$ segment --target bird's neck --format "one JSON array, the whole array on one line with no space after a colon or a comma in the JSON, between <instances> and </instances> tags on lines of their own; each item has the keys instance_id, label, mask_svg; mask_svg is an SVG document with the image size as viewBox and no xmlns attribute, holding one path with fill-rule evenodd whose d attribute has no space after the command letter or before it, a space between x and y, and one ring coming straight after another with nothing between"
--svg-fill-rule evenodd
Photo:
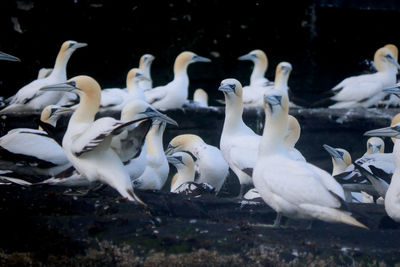
<instances>
[{"instance_id":1,"label":"bird's neck","mask_svg":"<svg viewBox=\"0 0 400 267\"><path fill-rule=\"evenodd\" d=\"M145 63L141 64L140 64L139 68L143 73L145 77L150 78L150 66L152 66L148 63L145 64Z\"/></svg>"},{"instance_id":2,"label":"bird's neck","mask_svg":"<svg viewBox=\"0 0 400 267\"><path fill-rule=\"evenodd\" d=\"M333 168L332 172L332 176L334 176L342 173L346 170L347 166L345 163L346 162L340 161L335 161L333 158L332 160Z\"/></svg>"},{"instance_id":3,"label":"bird's neck","mask_svg":"<svg viewBox=\"0 0 400 267\"><path fill-rule=\"evenodd\" d=\"M163 138L163 134L159 132L157 132L161 130L157 128L159 127L152 127L146 137L146 149L147 155L149 155L158 158L164 156L165 156L163 148L163 144L162 140Z\"/></svg>"},{"instance_id":4,"label":"bird's neck","mask_svg":"<svg viewBox=\"0 0 400 267\"><path fill-rule=\"evenodd\" d=\"M186 167L181 167L177 168L178 173L178 177L175 184L180 185L187 182L194 182L195 171L193 166L184 166Z\"/></svg>"},{"instance_id":5,"label":"bird's neck","mask_svg":"<svg viewBox=\"0 0 400 267\"><path fill-rule=\"evenodd\" d=\"M182 62L184 61L177 60L174 64L174 79L176 79L182 77L187 77L187 68L189 64L186 62Z\"/></svg>"},{"instance_id":6,"label":"bird's neck","mask_svg":"<svg viewBox=\"0 0 400 267\"><path fill-rule=\"evenodd\" d=\"M72 53L73 52L67 51L60 51L57 56L53 71L51 72L50 76L55 77L57 77L63 80L66 80L67 78L66 71L66 67L69 59Z\"/></svg>"},{"instance_id":7,"label":"bird's neck","mask_svg":"<svg viewBox=\"0 0 400 267\"><path fill-rule=\"evenodd\" d=\"M264 60L257 60L254 62L254 66L250 79L250 84L251 84L260 79L264 78L266 70L267 70L267 62Z\"/></svg>"},{"instance_id":8,"label":"bird's neck","mask_svg":"<svg viewBox=\"0 0 400 267\"><path fill-rule=\"evenodd\" d=\"M139 99L144 100L145 98L144 92L142 88L139 86L139 82L138 81L130 80L128 81L127 82L127 89L128 93L132 95L135 99Z\"/></svg>"},{"instance_id":9,"label":"bird's neck","mask_svg":"<svg viewBox=\"0 0 400 267\"><path fill-rule=\"evenodd\" d=\"M278 75L275 79L274 83L275 89L280 90L287 90L288 86L288 75Z\"/></svg>"},{"instance_id":10,"label":"bird's neck","mask_svg":"<svg viewBox=\"0 0 400 267\"><path fill-rule=\"evenodd\" d=\"M81 99L78 107L72 116L70 121L81 123L89 123L94 121L95 117L100 105L100 93L91 93L87 94L83 94L81 96L80 95Z\"/></svg>"},{"instance_id":11,"label":"bird's neck","mask_svg":"<svg viewBox=\"0 0 400 267\"><path fill-rule=\"evenodd\" d=\"M262 138L260 143L258 155L261 156L267 156L278 153L285 150L284 147L284 138L287 130L288 124L287 114L282 112L275 117L270 117L270 114L267 112L265 122L266 127L264 127Z\"/></svg>"},{"instance_id":12,"label":"bird's neck","mask_svg":"<svg viewBox=\"0 0 400 267\"><path fill-rule=\"evenodd\" d=\"M224 131L236 131L239 129L243 128L245 125L242 118L243 110L243 104L241 99L235 96L231 96L227 95L226 99L225 120L223 128Z\"/></svg>"}]
</instances>

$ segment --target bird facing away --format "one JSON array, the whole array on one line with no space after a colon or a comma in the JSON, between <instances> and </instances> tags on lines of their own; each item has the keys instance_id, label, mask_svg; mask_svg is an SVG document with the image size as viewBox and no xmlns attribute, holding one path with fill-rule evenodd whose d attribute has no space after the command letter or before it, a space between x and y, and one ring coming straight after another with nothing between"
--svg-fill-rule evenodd
<instances>
[{"instance_id":1,"label":"bird facing away","mask_svg":"<svg viewBox=\"0 0 400 267\"><path fill-rule=\"evenodd\" d=\"M0 113L5 113L16 112L26 110L41 110L48 105L53 104L57 104L63 96L64 92L48 92L40 91L39 89L45 86L65 82L67 78L66 71L66 67L69 59L76 49L87 46L85 43L79 43L75 41L66 41L62 45L57 57L53 70L49 76L45 78L35 80L21 88L12 98L10 104L2 110L1 109Z\"/></svg>"},{"instance_id":2,"label":"bird facing away","mask_svg":"<svg viewBox=\"0 0 400 267\"><path fill-rule=\"evenodd\" d=\"M193 96L193 100L195 104L201 107L208 107L208 95L206 91L200 88L196 89Z\"/></svg>"},{"instance_id":3,"label":"bird facing away","mask_svg":"<svg viewBox=\"0 0 400 267\"><path fill-rule=\"evenodd\" d=\"M225 160L221 152L217 147L206 144L202 138L193 134L183 134L175 137L171 140L165 153L169 155L179 152L187 152L193 155L196 173L194 181L198 183L207 183L214 187L216 192L219 192L226 179L229 174L229 166Z\"/></svg>"},{"instance_id":4,"label":"bird facing away","mask_svg":"<svg viewBox=\"0 0 400 267\"><path fill-rule=\"evenodd\" d=\"M99 181L109 185L118 191L122 196L127 198L132 201L136 200L141 204L145 205L134 193L129 175L117 153L110 147L113 135L117 135L137 121L123 122L109 117L105 117L95 120L95 116L98 111L100 105L101 89L98 83L93 78L83 75L75 77L64 83L44 87L40 90L56 90L72 92L79 95L80 102L77 108L71 117L62 144L67 157L78 172L83 175L90 181Z\"/></svg>"},{"instance_id":5,"label":"bird facing away","mask_svg":"<svg viewBox=\"0 0 400 267\"><path fill-rule=\"evenodd\" d=\"M329 222L340 222L355 226L367 228L355 219L339 209L344 201L344 195L342 187L335 180L331 175L313 165L306 162L293 160L289 156L283 144L284 136L287 130L287 121L289 105L287 93L281 90L275 90L265 95L264 100L265 101L264 108L269 127L264 127L262 139L260 143L257 161L254 171L253 180L256 188L265 202L277 212L278 216L274 226L279 226L279 214L296 219L317 219Z\"/></svg>"},{"instance_id":6,"label":"bird facing away","mask_svg":"<svg viewBox=\"0 0 400 267\"><path fill-rule=\"evenodd\" d=\"M146 101L150 104L154 106L155 108L165 110L170 109L181 108L188 99L188 94L189 78L187 73L187 69L189 64L197 62L211 62L211 60L207 58L199 56L192 52L186 51L179 54L176 59L174 65L174 80L167 84L167 85L156 87L152 89L145 92Z\"/></svg>"},{"instance_id":7,"label":"bird facing away","mask_svg":"<svg viewBox=\"0 0 400 267\"><path fill-rule=\"evenodd\" d=\"M140 59L139 64L139 68L143 73L147 80L144 80L140 81L139 86L141 88L145 91L150 89L152 88L151 69L152 62L153 62L155 58L153 55L149 54L144 54Z\"/></svg>"}]
</instances>

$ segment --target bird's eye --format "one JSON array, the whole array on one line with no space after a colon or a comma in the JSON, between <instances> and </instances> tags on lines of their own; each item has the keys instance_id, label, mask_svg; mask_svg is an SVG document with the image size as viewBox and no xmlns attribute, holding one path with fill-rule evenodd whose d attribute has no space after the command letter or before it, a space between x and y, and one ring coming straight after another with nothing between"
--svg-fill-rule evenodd
<instances>
[{"instance_id":1,"label":"bird's eye","mask_svg":"<svg viewBox=\"0 0 400 267\"><path fill-rule=\"evenodd\" d=\"M381 145L379 145L377 147L379 151L381 149Z\"/></svg>"},{"instance_id":2,"label":"bird's eye","mask_svg":"<svg viewBox=\"0 0 400 267\"><path fill-rule=\"evenodd\" d=\"M368 147L371 148L372 148L372 144L370 143L368 143Z\"/></svg>"},{"instance_id":3,"label":"bird's eye","mask_svg":"<svg viewBox=\"0 0 400 267\"><path fill-rule=\"evenodd\" d=\"M233 90L235 90L236 86L235 84L230 84L229 87Z\"/></svg>"},{"instance_id":4,"label":"bird's eye","mask_svg":"<svg viewBox=\"0 0 400 267\"><path fill-rule=\"evenodd\" d=\"M256 58L258 58L256 54L252 54L251 57Z\"/></svg>"},{"instance_id":5,"label":"bird's eye","mask_svg":"<svg viewBox=\"0 0 400 267\"><path fill-rule=\"evenodd\" d=\"M344 156L344 152L340 151L337 151L340 156L343 157Z\"/></svg>"},{"instance_id":6,"label":"bird's eye","mask_svg":"<svg viewBox=\"0 0 400 267\"><path fill-rule=\"evenodd\" d=\"M68 49L74 46L76 44L72 42L70 43L69 44Z\"/></svg>"}]
</instances>

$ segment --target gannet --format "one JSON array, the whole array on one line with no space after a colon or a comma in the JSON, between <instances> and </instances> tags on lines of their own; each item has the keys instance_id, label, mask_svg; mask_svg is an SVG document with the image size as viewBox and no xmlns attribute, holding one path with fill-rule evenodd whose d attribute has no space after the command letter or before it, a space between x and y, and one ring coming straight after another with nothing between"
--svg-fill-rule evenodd
<instances>
[{"instance_id":1,"label":"gannet","mask_svg":"<svg viewBox=\"0 0 400 267\"><path fill-rule=\"evenodd\" d=\"M367 150L364 154L364 156L367 155L378 153L384 153L384 150L385 146L384 142L381 138L377 137L372 137L367 140Z\"/></svg>"},{"instance_id":2,"label":"gannet","mask_svg":"<svg viewBox=\"0 0 400 267\"><path fill-rule=\"evenodd\" d=\"M26 128L18 128L9 131L8 133L0 138L0 169L5 170L11 170L17 173L30 176L34 175L51 176L66 169L71 165L64 152L61 146L45 132L41 130ZM60 115L66 111L65 109L52 105L51 105L44 108L41 114L41 120L54 126L56 123Z\"/></svg>"},{"instance_id":3,"label":"gannet","mask_svg":"<svg viewBox=\"0 0 400 267\"><path fill-rule=\"evenodd\" d=\"M225 160L221 152L217 147L206 144L199 136L192 134L182 134L184 135L179 135L173 138L170 142L165 153L169 155L179 152L188 152L194 157L196 174L194 182L199 183L206 183L214 187L216 192L219 192L226 179L229 174L229 166Z\"/></svg>"},{"instance_id":4,"label":"gannet","mask_svg":"<svg viewBox=\"0 0 400 267\"><path fill-rule=\"evenodd\" d=\"M292 115L288 115L288 130L284 139L284 143L285 147L293 159L304 161L306 161L304 157L301 153L301 152L296 149L295 146L300 137L301 132L301 128L299 123L297 119L293 116Z\"/></svg>"},{"instance_id":5,"label":"gannet","mask_svg":"<svg viewBox=\"0 0 400 267\"><path fill-rule=\"evenodd\" d=\"M206 91L200 88L196 89L193 96L193 100L195 104L201 107L208 107L208 95Z\"/></svg>"},{"instance_id":6,"label":"gannet","mask_svg":"<svg viewBox=\"0 0 400 267\"><path fill-rule=\"evenodd\" d=\"M278 213L277 219L274 226L279 226L280 214L295 219L317 219L329 222L339 222L364 228L368 228L349 215L339 209L344 201L344 193L342 188L331 175L319 168L306 162L293 160L289 156L283 144L284 136L287 130L287 121L289 105L287 93L281 90L274 90L264 96L264 108L266 116L266 125L268 122L268 127L264 127L263 135L259 148L257 160L254 170L253 177L253 181L264 201Z\"/></svg>"},{"instance_id":7,"label":"gannet","mask_svg":"<svg viewBox=\"0 0 400 267\"><path fill-rule=\"evenodd\" d=\"M40 79L48 77L51 73L53 69L51 68L41 68L38 73L37 79Z\"/></svg>"},{"instance_id":8,"label":"gannet","mask_svg":"<svg viewBox=\"0 0 400 267\"><path fill-rule=\"evenodd\" d=\"M253 62L254 66L250 79L250 84L243 87L243 102L245 106L262 106L262 97L265 92L273 88L274 83L269 81L268 79L264 77L266 71L268 67L268 60L266 54L261 50L253 50L247 54L242 56L237 59L242 60L249 60Z\"/></svg>"},{"instance_id":9,"label":"gannet","mask_svg":"<svg viewBox=\"0 0 400 267\"><path fill-rule=\"evenodd\" d=\"M154 121L150 130L146 137L145 141L146 147L146 167L144 173L140 177L133 181L134 188L142 190L161 190L166 181L168 177L169 170L169 166L163 148L163 134L166 126L166 122Z\"/></svg>"},{"instance_id":10,"label":"gannet","mask_svg":"<svg viewBox=\"0 0 400 267\"><path fill-rule=\"evenodd\" d=\"M20 59L16 57L6 53L0 51L0 60L9 61L21 62L20 61Z\"/></svg>"},{"instance_id":11,"label":"gannet","mask_svg":"<svg viewBox=\"0 0 400 267\"><path fill-rule=\"evenodd\" d=\"M192 52L186 51L178 55L175 61L174 66L174 80L167 84L167 85L156 87L152 89L145 92L146 101L158 109L162 109L164 110L168 109L181 108L184 104L188 98L188 94L189 78L187 74L187 68L191 63L200 62L211 62L211 60L207 58L199 56Z\"/></svg>"},{"instance_id":12,"label":"gannet","mask_svg":"<svg viewBox=\"0 0 400 267\"><path fill-rule=\"evenodd\" d=\"M244 187L253 184L251 177L256 160L258 147L261 137L258 135L243 122L242 116L243 112L242 93L242 85L235 79L226 79L221 82L221 84L218 90L223 92L225 96L226 107L225 110L225 118L220 141L220 148L224 158L238 178L241 186L239 197L242 197L244 192Z\"/></svg>"},{"instance_id":13,"label":"gannet","mask_svg":"<svg viewBox=\"0 0 400 267\"><path fill-rule=\"evenodd\" d=\"M151 71L151 65L153 61L155 58L153 55L149 54L145 54L140 58L139 65L139 69L143 72L144 76L149 80L143 80L139 82L139 86L145 91L151 89L152 87L152 83L151 74L150 69Z\"/></svg>"},{"instance_id":14,"label":"gannet","mask_svg":"<svg viewBox=\"0 0 400 267\"><path fill-rule=\"evenodd\" d=\"M399 97L395 95L391 94L390 93L389 97L385 97L382 104L384 106L387 108L390 106L394 106L395 107L399 106ZM398 63L398 47L392 44L388 44L383 47L385 47L392 51L394 58ZM399 71L395 72L398 73L398 72Z\"/></svg>"},{"instance_id":15,"label":"gannet","mask_svg":"<svg viewBox=\"0 0 400 267\"><path fill-rule=\"evenodd\" d=\"M128 72L126 80L127 90L116 88L111 88L102 90L101 94L102 93L100 106L103 108L108 108L114 110L121 110L124 106L127 103L131 100L136 99L145 100L144 91L138 84L142 81L148 81L148 79L145 75L139 68L133 68Z\"/></svg>"},{"instance_id":16,"label":"gannet","mask_svg":"<svg viewBox=\"0 0 400 267\"><path fill-rule=\"evenodd\" d=\"M167 156L168 162L174 165L177 170L177 172L174 176L171 182L171 186L170 190L171 192L184 194L196 197L206 194L214 194L215 190L212 186L206 183L202 183L194 182L195 173L195 169L194 162L192 158L188 153L182 152L176 152L171 155Z\"/></svg>"},{"instance_id":17,"label":"gannet","mask_svg":"<svg viewBox=\"0 0 400 267\"><path fill-rule=\"evenodd\" d=\"M384 199L385 209L387 213L391 218L397 222L400 222L400 167L399 169L400 163L400 142L397 141L400 137L400 123L393 126L388 127L369 131L365 133L365 135L372 136L385 136L397 138L396 139L393 149L393 153L395 161L396 167L395 171L392 177Z\"/></svg>"},{"instance_id":18,"label":"gannet","mask_svg":"<svg viewBox=\"0 0 400 267\"><path fill-rule=\"evenodd\" d=\"M396 76L397 70L400 66L395 59L391 50L385 47L384 47L377 50L374 57L374 62L378 71L377 73L360 75L347 78L330 90L336 95L330 98L330 99L336 102L336 103L328 107L332 108L342 108L365 107L369 107L378 103L386 95L383 91L384 88L392 86L396 83Z\"/></svg>"},{"instance_id":19,"label":"gannet","mask_svg":"<svg viewBox=\"0 0 400 267\"><path fill-rule=\"evenodd\" d=\"M131 179L134 180L140 177L146 169L146 153L145 138L149 131L153 121L158 120L178 126L176 122L167 116L161 113L143 100L136 99L127 103L122 110L120 120L124 122L127 122L143 118L152 118L152 120L143 121L139 122L135 128L129 128L124 130L118 135L113 136L111 144L111 148L117 153L128 172Z\"/></svg>"},{"instance_id":20,"label":"gannet","mask_svg":"<svg viewBox=\"0 0 400 267\"><path fill-rule=\"evenodd\" d=\"M46 78L35 80L21 88L12 98L10 105L0 111L2 113L17 112L23 110L42 110L46 105L55 104L59 102L63 96L63 92L49 92L39 91L39 89L45 86L58 83L65 82L67 78L66 73L66 68L69 58L76 49L86 46L88 44L72 41L66 41L62 45L57 57L54 68L50 75Z\"/></svg>"},{"instance_id":21,"label":"gannet","mask_svg":"<svg viewBox=\"0 0 400 267\"><path fill-rule=\"evenodd\" d=\"M101 93L101 89L98 83L91 77L82 75L73 78L64 83L46 86L40 89L46 91L51 90L72 92L80 96L80 103L70 119L62 144L67 157L78 172L83 175L90 181L100 181L111 186L119 192L122 196L145 205L134 193L129 175L117 153L110 147L112 136L117 135L136 121L124 122L109 117L105 117L95 120L95 116L99 109Z\"/></svg>"}]
</instances>

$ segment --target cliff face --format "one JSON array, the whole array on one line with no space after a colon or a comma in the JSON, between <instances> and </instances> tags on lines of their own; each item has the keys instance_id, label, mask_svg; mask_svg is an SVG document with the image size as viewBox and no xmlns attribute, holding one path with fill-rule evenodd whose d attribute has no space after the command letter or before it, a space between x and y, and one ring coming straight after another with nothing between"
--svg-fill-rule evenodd
<instances>
[{"instance_id":1,"label":"cliff face","mask_svg":"<svg viewBox=\"0 0 400 267\"><path fill-rule=\"evenodd\" d=\"M156 55L152 71L155 86L164 83L172 79L172 64L177 54L184 50L190 50L214 60L212 64L195 64L189 68L191 94L197 87L202 87L210 93L213 100L219 96L216 89L221 80L228 77L235 77L247 85L251 69L251 63L238 61L237 57L255 49L262 49L268 54L269 68L265 76L273 80L276 65L281 61L290 61L294 69L289 83L296 96L308 103L320 98L319 93L331 88L347 76L358 74L367 69L362 62L366 59L372 59L376 49L388 43L400 44L400 37L395 34L398 21L400 4L394 1L305 1L290 3L263 1L203 1L199 0L181 1L108 1L104 0L90 1L73 0L51 1L20 0L16 1L2 1L1 6L0 30L1 34L0 50L19 56L22 60L21 64L1 62L0 67L0 91L2 95L9 96L22 86L36 77L39 68L53 66L56 55L62 42L71 39L89 43L88 47L76 52L72 57L68 69L68 75L87 74L94 76L105 87L124 86L125 76L130 68L137 66L140 56L146 52Z\"/></svg>"}]
</instances>

